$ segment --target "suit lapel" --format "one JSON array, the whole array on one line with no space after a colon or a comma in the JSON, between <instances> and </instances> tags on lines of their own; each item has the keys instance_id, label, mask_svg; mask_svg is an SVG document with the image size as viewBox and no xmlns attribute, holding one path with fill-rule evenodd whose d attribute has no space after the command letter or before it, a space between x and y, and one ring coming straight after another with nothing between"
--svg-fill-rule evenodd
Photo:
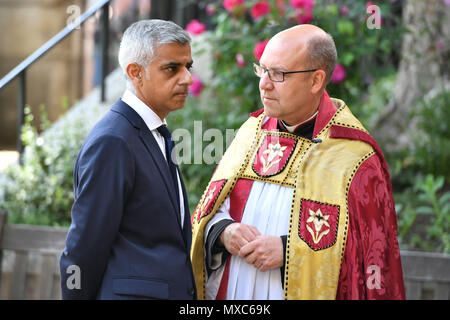
<instances>
[{"instance_id":1,"label":"suit lapel","mask_svg":"<svg viewBox=\"0 0 450 320\"><path fill-rule=\"evenodd\" d=\"M119 113L126 117L134 127L139 128L139 135L147 150L154 161L162 177L170 199L174 207L175 214L180 227L181 229L180 217L179 199L176 199L175 192L167 162L162 153L154 137L140 116L129 106L121 100L119 99L111 110Z\"/></svg>"},{"instance_id":2,"label":"suit lapel","mask_svg":"<svg viewBox=\"0 0 450 320\"><path fill-rule=\"evenodd\" d=\"M175 208L177 215L177 219L180 223L180 218L179 199L176 199L176 195L170 171L167 162L162 153L152 133L147 129L149 128L145 128L140 130L140 136L150 154L154 160L162 176L166 186L168 190L169 195Z\"/></svg>"}]
</instances>

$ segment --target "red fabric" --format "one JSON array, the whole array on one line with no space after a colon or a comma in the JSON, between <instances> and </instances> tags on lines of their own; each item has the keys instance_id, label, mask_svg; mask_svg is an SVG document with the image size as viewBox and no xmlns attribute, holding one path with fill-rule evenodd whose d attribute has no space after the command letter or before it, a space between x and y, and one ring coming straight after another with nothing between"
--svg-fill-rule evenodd
<instances>
[{"instance_id":1,"label":"red fabric","mask_svg":"<svg viewBox=\"0 0 450 320\"><path fill-rule=\"evenodd\" d=\"M216 300L226 300L227 289L228 285L229 275L229 270L231 258L231 256L227 259L224 271L219 288L216 296Z\"/></svg>"},{"instance_id":2,"label":"red fabric","mask_svg":"<svg viewBox=\"0 0 450 320\"><path fill-rule=\"evenodd\" d=\"M337 111L334 106L329 96L326 91L324 91L318 109L318 113L316 117L316 122L314 127L313 136L311 137L315 138L318 134L330 121L336 112Z\"/></svg>"},{"instance_id":3,"label":"red fabric","mask_svg":"<svg viewBox=\"0 0 450 320\"><path fill-rule=\"evenodd\" d=\"M263 124L262 129L269 131L277 130L277 119L275 118L270 118Z\"/></svg>"},{"instance_id":4,"label":"red fabric","mask_svg":"<svg viewBox=\"0 0 450 320\"><path fill-rule=\"evenodd\" d=\"M213 207L220 192L225 184L227 180L223 179L224 180L220 180L212 182L211 183L208 189L204 199L199 209L200 211L197 218L199 222L204 216L208 215L210 211Z\"/></svg>"},{"instance_id":5,"label":"red fabric","mask_svg":"<svg viewBox=\"0 0 450 320\"><path fill-rule=\"evenodd\" d=\"M251 113L250 114L251 117L258 117L264 110L264 108L260 108L262 109L255 111Z\"/></svg>"},{"instance_id":6,"label":"red fabric","mask_svg":"<svg viewBox=\"0 0 450 320\"><path fill-rule=\"evenodd\" d=\"M336 299L405 299L405 295L399 247L397 239L397 219L390 187L390 181L385 179L384 170L377 154L368 158L359 168L354 177L349 190L348 202L349 218L347 241L341 268Z\"/></svg>"},{"instance_id":7,"label":"red fabric","mask_svg":"<svg viewBox=\"0 0 450 320\"><path fill-rule=\"evenodd\" d=\"M239 179L230 195L230 215L234 221L239 222L241 221L243 213L253 182L253 180L245 179ZM231 259L230 255L227 260L226 264L219 288L216 298L216 300L225 300L227 291L229 274L229 268Z\"/></svg>"},{"instance_id":8,"label":"red fabric","mask_svg":"<svg viewBox=\"0 0 450 320\"><path fill-rule=\"evenodd\" d=\"M243 213L252 185L254 181L249 179L239 179L230 195L230 214L234 221L240 222L242 218Z\"/></svg>"}]
</instances>

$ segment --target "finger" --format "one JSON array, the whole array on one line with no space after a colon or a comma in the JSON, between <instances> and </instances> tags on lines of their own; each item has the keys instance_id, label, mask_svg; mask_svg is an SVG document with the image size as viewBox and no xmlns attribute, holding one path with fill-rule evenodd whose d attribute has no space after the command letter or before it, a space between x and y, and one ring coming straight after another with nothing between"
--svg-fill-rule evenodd
<instances>
[{"instance_id":1,"label":"finger","mask_svg":"<svg viewBox=\"0 0 450 320\"><path fill-rule=\"evenodd\" d=\"M270 269L269 260L267 260L267 257L264 257L259 259L257 268L261 271L266 271Z\"/></svg>"},{"instance_id":2,"label":"finger","mask_svg":"<svg viewBox=\"0 0 450 320\"><path fill-rule=\"evenodd\" d=\"M255 227L254 226L246 225L242 225L242 231L241 229L242 235L248 242L249 242L253 241L258 235L259 233Z\"/></svg>"},{"instance_id":3,"label":"finger","mask_svg":"<svg viewBox=\"0 0 450 320\"><path fill-rule=\"evenodd\" d=\"M239 251L239 255L242 259L243 258L247 256L254 251L255 247L256 247L256 243L254 242L250 242L248 243L242 247L241 248Z\"/></svg>"},{"instance_id":4,"label":"finger","mask_svg":"<svg viewBox=\"0 0 450 320\"><path fill-rule=\"evenodd\" d=\"M257 228L255 226L251 226L251 225L249 226L251 231L256 238L258 236L261 235Z\"/></svg>"},{"instance_id":5,"label":"finger","mask_svg":"<svg viewBox=\"0 0 450 320\"><path fill-rule=\"evenodd\" d=\"M248 228L247 229L248 234L251 238L251 241L253 241L256 237L260 235L260 233L256 227L251 225L247 225Z\"/></svg>"},{"instance_id":6,"label":"finger","mask_svg":"<svg viewBox=\"0 0 450 320\"><path fill-rule=\"evenodd\" d=\"M245 259L247 263L256 266L254 265L259 265L260 263L257 258L258 258L256 254L254 252L250 254L245 258Z\"/></svg>"},{"instance_id":7,"label":"finger","mask_svg":"<svg viewBox=\"0 0 450 320\"><path fill-rule=\"evenodd\" d=\"M249 242L245 237L241 237L236 241L237 243L238 250L239 250L243 247L247 245Z\"/></svg>"},{"instance_id":8,"label":"finger","mask_svg":"<svg viewBox=\"0 0 450 320\"><path fill-rule=\"evenodd\" d=\"M233 248L235 252L229 252L233 254L238 254L241 248L249 243L249 241L239 233L235 233L232 237L231 241L230 242L230 247L232 247Z\"/></svg>"}]
</instances>

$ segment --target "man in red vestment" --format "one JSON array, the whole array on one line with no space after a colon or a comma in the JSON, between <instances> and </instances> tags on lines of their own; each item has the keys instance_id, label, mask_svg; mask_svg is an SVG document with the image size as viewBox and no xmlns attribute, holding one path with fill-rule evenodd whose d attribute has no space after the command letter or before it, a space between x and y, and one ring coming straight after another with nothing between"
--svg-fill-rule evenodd
<instances>
[{"instance_id":1,"label":"man in red vestment","mask_svg":"<svg viewBox=\"0 0 450 320\"><path fill-rule=\"evenodd\" d=\"M300 25L276 34L269 42L258 64L253 65L256 75L260 77L259 86L264 109L254 113L241 129L219 164L193 216L193 239L192 258L199 298L237 299L404 299L405 295L397 236L397 223L387 163L378 145L351 112L342 100L330 98L325 89L336 63L337 55L333 39L320 28L312 25Z\"/></svg>"}]
</instances>

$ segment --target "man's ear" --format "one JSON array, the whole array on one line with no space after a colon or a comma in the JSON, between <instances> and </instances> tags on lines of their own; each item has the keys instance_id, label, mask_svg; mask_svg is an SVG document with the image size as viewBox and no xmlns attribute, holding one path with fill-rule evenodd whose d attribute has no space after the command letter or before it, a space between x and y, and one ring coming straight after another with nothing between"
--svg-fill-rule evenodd
<instances>
[{"instance_id":1,"label":"man's ear","mask_svg":"<svg viewBox=\"0 0 450 320\"><path fill-rule=\"evenodd\" d=\"M142 83L142 79L143 69L139 64L135 63L130 63L126 68L127 75L131 82L136 86L140 86Z\"/></svg>"},{"instance_id":2,"label":"man's ear","mask_svg":"<svg viewBox=\"0 0 450 320\"><path fill-rule=\"evenodd\" d=\"M312 83L311 92L312 94L316 94L325 87L326 83L325 85L326 74L324 70L320 69L316 71L315 71L312 76Z\"/></svg>"}]
</instances>

